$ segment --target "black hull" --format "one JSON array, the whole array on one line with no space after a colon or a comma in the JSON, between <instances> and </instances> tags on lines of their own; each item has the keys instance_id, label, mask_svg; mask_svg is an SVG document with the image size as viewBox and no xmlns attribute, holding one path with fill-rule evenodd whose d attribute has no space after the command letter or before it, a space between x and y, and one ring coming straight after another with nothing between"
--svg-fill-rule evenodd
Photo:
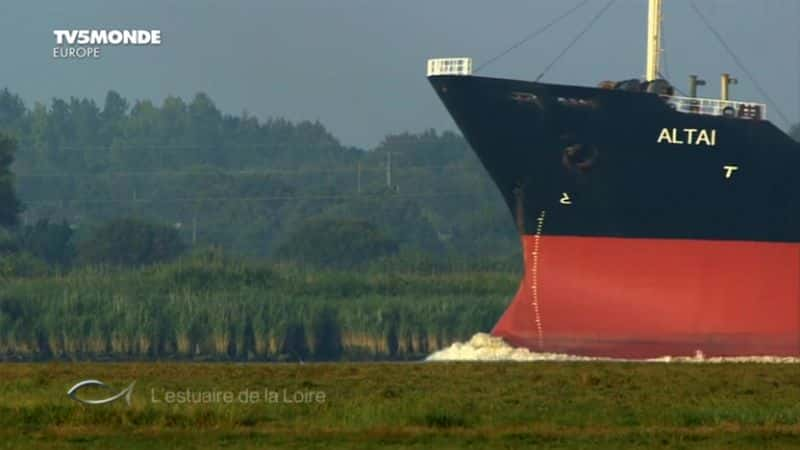
<instances>
[{"instance_id":1,"label":"black hull","mask_svg":"<svg viewBox=\"0 0 800 450\"><path fill-rule=\"evenodd\" d=\"M798 198L798 171L800 167L800 146L770 122L676 112L656 94L567 86L469 76L433 76L429 80L502 193L522 235L532 235L543 231L545 235L792 242L800 242L800 206ZM547 228L537 231L537 218L547 210ZM705 140L696 142L701 129L706 132Z\"/></svg>"}]
</instances>

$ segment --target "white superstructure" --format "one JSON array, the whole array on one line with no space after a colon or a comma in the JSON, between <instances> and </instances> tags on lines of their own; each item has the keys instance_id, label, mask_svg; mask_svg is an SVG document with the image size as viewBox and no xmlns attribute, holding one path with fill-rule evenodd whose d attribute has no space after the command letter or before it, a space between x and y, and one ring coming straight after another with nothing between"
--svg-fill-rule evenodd
<instances>
[{"instance_id":1,"label":"white superstructure","mask_svg":"<svg viewBox=\"0 0 800 450\"><path fill-rule=\"evenodd\" d=\"M473 63L471 58L461 57L456 58L437 58L428 60L427 76L448 75L471 75Z\"/></svg>"}]
</instances>

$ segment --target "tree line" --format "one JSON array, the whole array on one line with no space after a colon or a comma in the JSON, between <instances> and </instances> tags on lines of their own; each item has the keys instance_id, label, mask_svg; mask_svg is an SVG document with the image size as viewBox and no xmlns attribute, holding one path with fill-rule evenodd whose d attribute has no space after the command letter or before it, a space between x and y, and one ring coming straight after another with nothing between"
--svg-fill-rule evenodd
<instances>
[{"instance_id":1,"label":"tree line","mask_svg":"<svg viewBox=\"0 0 800 450\"><path fill-rule=\"evenodd\" d=\"M20 204L4 209L25 230L18 241L26 252L41 257L46 246L52 254L56 243L69 235L63 254L45 259L62 263L97 260L86 246L101 227L120 227L118 220L134 218L147 224L157 224L174 229L184 248L219 246L241 256L331 264L360 265L383 257L420 253L431 259L470 260L479 257L515 262L518 252L516 233L500 196L463 139L454 133L430 131L389 135L373 150L344 146L318 122L291 122L277 117L260 121L245 111L237 115L223 114L208 95L199 93L189 100L169 96L158 105L148 100L131 101L111 90L100 105L87 98L53 99L50 104L26 105L19 96L6 89L0 91L0 131L16 141L15 182ZM338 248L355 233L369 241L361 245Z\"/></svg>"}]
</instances>

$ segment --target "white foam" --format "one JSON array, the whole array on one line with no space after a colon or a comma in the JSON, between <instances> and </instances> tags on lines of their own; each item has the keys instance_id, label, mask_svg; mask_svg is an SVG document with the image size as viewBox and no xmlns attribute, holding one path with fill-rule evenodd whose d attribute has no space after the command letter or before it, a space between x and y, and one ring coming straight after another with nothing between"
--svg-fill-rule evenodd
<instances>
[{"instance_id":1,"label":"white foam","mask_svg":"<svg viewBox=\"0 0 800 450\"><path fill-rule=\"evenodd\" d=\"M749 356L735 357L706 357L699 350L694 357L678 356L665 356L657 358L639 360L589 357L583 356L553 353L544 353L532 352L525 348L512 347L501 338L492 336L486 333L477 333L466 343L457 342L446 348L436 352L427 357L425 361L573 361L600 361L623 362L650 362L717 363L800 363L800 357Z\"/></svg>"}]
</instances>

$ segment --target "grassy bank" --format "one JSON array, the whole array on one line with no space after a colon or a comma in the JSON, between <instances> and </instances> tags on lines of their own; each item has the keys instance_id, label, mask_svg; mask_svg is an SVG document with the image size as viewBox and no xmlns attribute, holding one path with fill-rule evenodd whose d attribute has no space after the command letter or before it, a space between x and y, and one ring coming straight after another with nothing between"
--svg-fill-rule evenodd
<instances>
[{"instance_id":1,"label":"grassy bank","mask_svg":"<svg viewBox=\"0 0 800 450\"><path fill-rule=\"evenodd\" d=\"M364 272L334 272L303 270L294 267L210 257L185 259L176 263L135 270L115 270L106 268L80 269L64 275L4 280L0 287L0 357L7 360L58 359L96 359L131 360L176 359L272 361L276 360L413 359L480 331L490 329L512 296L518 282L517 274L481 271L465 272L405 271L387 267Z\"/></svg>"},{"instance_id":2,"label":"grassy bank","mask_svg":"<svg viewBox=\"0 0 800 450\"><path fill-rule=\"evenodd\" d=\"M726 364L722 365L559 363L469 364L289 364L285 365L159 364L52 364L0 364L0 448L379 448L606 448L699 448L703 449L794 448L800 440L800 368L793 365ZM253 402L165 403L166 393L188 390L196 392L225 391L238 395L241 391L312 392L325 394L322 403ZM64 392L76 381L95 377L112 385L116 391L136 380L131 407L122 402L101 406L85 406L68 398ZM95 398L107 396L110 392L86 391L79 395Z\"/></svg>"}]
</instances>

